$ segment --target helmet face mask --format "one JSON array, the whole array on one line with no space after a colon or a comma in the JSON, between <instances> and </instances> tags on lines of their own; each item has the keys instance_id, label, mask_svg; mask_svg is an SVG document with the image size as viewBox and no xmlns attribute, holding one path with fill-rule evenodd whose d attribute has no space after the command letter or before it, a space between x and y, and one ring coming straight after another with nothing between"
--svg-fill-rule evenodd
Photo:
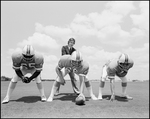
<instances>
[{"instance_id":1,"label":"helmet face mask","mask_svg":"<svg viewBox=\"0 0 150 119\"><path fill-rule=\"evenodd\" d=\"M128 66L128 63L120 63L118 64L122 67L124 67Z\"/></svg>"},{"instance_id":2,"label":"helmet face mask","mask_svg":"<svg viewBox=\"0 0 150 119\"><path fill-rule=\"evenodd\" d=\"M73 67L80 67L82 62L83 61L76 61L72 60L71 62Z\"/></svg>"}]
</instances>

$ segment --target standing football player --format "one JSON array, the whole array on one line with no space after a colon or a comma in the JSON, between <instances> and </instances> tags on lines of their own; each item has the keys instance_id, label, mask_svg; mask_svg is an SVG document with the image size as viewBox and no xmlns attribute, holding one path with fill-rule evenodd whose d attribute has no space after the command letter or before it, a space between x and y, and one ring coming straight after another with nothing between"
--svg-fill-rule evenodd
<instances>
[{"instance_id":1,"label":"standing football player","mask_svg":"<svg viewBox=\"0 0 150 119\"><path fill-rule=\"evenodd\" d=\"M133 67L134 62L133 61L127 54L123 53L121 53L118 58L113 58L115 59L110 60L103 66L101 79L100 81L99 92L98 99L101 100L102 100L102 91L104 87L106 78L110 79L110 83L111 95L110 101L116 100L115 99L115 87L114 83L115 79L115 76L118 76L122 81L121 85L122 87L122 96L120 97L131 100L134 99L126 94L127 82L127 76L126 76L128 72L128 70L132 67Z\"/></svg>"},{"instance_id":2,"label":"standing football player","mask_svg":"<svg viewBox=\"0 0 150 119\"><path fill-rule=\"evenodd\" d=\"M39 89L41 97L41 101L46 101L46 98L44 93L44 89L42 85L41 77L40 73L41 73L44 61L44 59L42 55L34 51L34 47L33 49L32 45L27 45L23 48L22 52L16 52L12 54L13 69L15 70L15 74L11 81L10 81L7 92L6 96L2 102L3 103L8 103L10 99L10 97L12 93L15 88L18 81L21 80L22 80L23 83L30 83L31 81L31 80L35 79L37 86L38 90ZM29 73L32 75L29 77L24 76L27 74Z\"/></svg>"},{"instance_id":3,"label":"standing football player","mask_svg":"<svg viewBox=\"0 0 150 119\"><path fill-rule=\"evenodd\" d=\"M90 95L90 96L93 100L97 100L97 99L93 93L92 88L90 81L89 81L87 76L89 69L89 64L85 61L82 60L82 57L80 52L79 51L75 51L71 54L73 55L63 55L60 59L56 68L56 73L58 74L58 78L54 82L51 92L48 99L46 100L49 102L53 101L54 94L56 91L56 90L60 84L64 85L65 84L65 80L64 78L68 73L72 71L79 76L80 84L80 94L77 96L84 96L83 94L84 84L85 81L85 85Z\"/></svg>"}]
</instances>

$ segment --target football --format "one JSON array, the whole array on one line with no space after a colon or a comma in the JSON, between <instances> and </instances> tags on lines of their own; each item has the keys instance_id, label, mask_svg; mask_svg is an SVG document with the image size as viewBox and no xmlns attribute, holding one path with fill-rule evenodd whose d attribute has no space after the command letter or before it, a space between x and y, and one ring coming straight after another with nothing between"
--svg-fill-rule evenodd
<instances>
[{"instance_id":1,"label":"football","mask_svg":"<svg viewBox=\"0 0 150 119\"><path fill-rule=\"evenodd\" d=\"M85 97L83 95L79 95L75 100L76 104L79 105L84 105L85 103Z\"/></svg>"}]
</instances>

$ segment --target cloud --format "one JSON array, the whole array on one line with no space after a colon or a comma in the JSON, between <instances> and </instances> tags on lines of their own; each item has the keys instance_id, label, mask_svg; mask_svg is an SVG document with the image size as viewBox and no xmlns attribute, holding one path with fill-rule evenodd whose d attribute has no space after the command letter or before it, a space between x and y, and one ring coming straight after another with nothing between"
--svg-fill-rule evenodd
<instances>
[{"instance_id":1,"label":"cloud","mask_svg":"<svg viewBox=\"0 0 150 119\"><path fill-rule=\"evenodd\" d=\"M134 48L130 47L127 49L122 50L127 53L132 58L134 62L134 65L129 76L133 78L133 79L144 80L149 80L149 43L146 43L142 46L144 47L138 48Z\"/></svg>"},{"instance_id":2,"label":"cloud","mask_svg":"<svg viewBox=\"0 0 150 119\"><path fill-rule=\"evenodd\" d=\"M148 2L140 2L141 14L141 15L129 14L133 11L137 10L137 7L135 6L133 1L112 1L107 3L105 8L101 13L95 12L87 14L89 15L85 15L78 13L76 14L74 19L73 20L68 26L64 27L60 27L51 25L47 26L44 27L42 24L38 23L35 24L36 28L36 31L50 36L51 38L60 39L65 42L71 37L77 38L82 38L96 37L100 42L101 43L105 45L110 45L114 47L127 47L135 44L133 43L139 41L143 39L147 39L145 36L147 35L143 29L144 28L148 30L149 28L149 10L148 12L149 5L145 4ZM127 31L126 31L122 28L122 24L127 24L125 20L125 18L126 20L128 13L132 19L134 25L139 26L139 28L133 27ZM127 28L129 26L123 26Z\"/></svg>"},{"instance_id":3,"label":"cloud","mask_svg":"<svg viewBox=\"0 0 150 119\"><path fill-rule=\"evenodd\" d=\"M135 14L130 15L130 16L132 20L134 25L138 26L138 27L147 31L148 31L149 34L149 1L141 1L139 5L139 6L141 10L141 14L139 15L133 15Z\"/></svg>"},{"instance_id":4,"label":"cloud","mask_svg":"<svg viewBox=\"0 0 150 119\"><path fill-rule=\"evenodd\" d=\"M131 37L129 32L127 32L123 30L122 30L120 25L112 25L105 27L98 32L98 37L101 42L105 44L110 44L114 46L125 46L129 45L130 41L130 37Z\"/></svg>"},{"instance_id":5,"label":"cloud","mask_svg":"<svg viewBox=\"0 0 150 119\"><path fill-rule=\"evenodd\" d=\"M8 50L9 57L8 55L9 58L14 52L21 52L22 50L22 48L18 47L16 49L12 49L12 48Z\"/></svg>"},{"instance_id":6,"label":"cloud","mask_svg":"<svg viewBox=\"0 0 150 119\"><path fill-rule=\"evenodd\" d=\"M133 5L133 1L110 1L112 2L108 2L106 5L106 8L113 12L114 13L118 14L122 14L124 16L128 14L133 10L135 10L135 6Z\"/></svg>"},{"instance_id":7,"label":"cloud","mask_svg":"<svg viewBox=\"0 0 150 119\"><path fill-rule=\"evenodd\" d=\"M131 55L134 59L137 65L140 64L140 66L143 62L144 63L148 64L149 62L149 43L145 43L143 47L141 48L134 48L130 47L127 49L122 50L126 52L129 54L130 54L130 57Z\"/></svg>"},{"instance_id":8,"label":"cloud","mask_svg":"<svg viewBox=\"0 0 150 119\"><path fill-rule=\"evenodd\" d=\"M58 49L59 47L59 45L56 41L56 40L47 35L36 32L33 34L34 35L30 37L26 40L22 40L24 41L17 43L19 44L17 45L22 47L27 44L31 44L36 47L40 47L50 49Z\"/></svg>"},{"instance_id":9,"label":"cloud","mask_svg":"<svg viewBox=\"0 0 150 119\"><path fill-rule=\"evenodd\" d=\"M81 52L85 58L83 59L85 59L92 62L105 62L110 59L114 58L118 56L119 53L120 55L120 52L119 51L115 52L108 52L103 49L99 49L92 46L82 46L80 49Z\"/></svg>"},{"instance_id":10,"label":"cloud","mask_svg":"<svg viewBox=\"0 0 150 119\"><path fill-rule=\"evenodd\" d=\"M69 25L67 28L67 26L63 28L61 27L51 25L43 27L45 26L41 25L43 24L37 23L34 25L36 26L35 30L38 32L46 34L53 38L60 39L66 42L70 37L74 37L74 36L71 29L70 30Z\"/></svg>"},{"instance_id":11,"label":"cloud","mask_svg":"<svg viewBox=\"0 0 150 119\"><path fill-rule=\"evenodd\" d=\"M54 55L44 55L44 62L49 63L54 63L58 62L58 58Z\"/></svg>"}]
</instances>

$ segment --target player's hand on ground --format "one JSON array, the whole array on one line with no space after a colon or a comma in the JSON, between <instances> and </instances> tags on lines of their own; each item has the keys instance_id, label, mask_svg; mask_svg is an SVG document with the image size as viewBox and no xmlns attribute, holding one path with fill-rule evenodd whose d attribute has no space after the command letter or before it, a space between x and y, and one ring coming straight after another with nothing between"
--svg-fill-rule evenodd
<instances>
[{"instance_id":1,"label":"player's hand on ground","mask_svg":"<svg viewBox=\"0 0 150 119\"><path fill-rule=\"evenodd\" d=\"M115 100L115 95L111 95L110 102L111 100L111 102Z\"/></svg>"}]
</instances>

